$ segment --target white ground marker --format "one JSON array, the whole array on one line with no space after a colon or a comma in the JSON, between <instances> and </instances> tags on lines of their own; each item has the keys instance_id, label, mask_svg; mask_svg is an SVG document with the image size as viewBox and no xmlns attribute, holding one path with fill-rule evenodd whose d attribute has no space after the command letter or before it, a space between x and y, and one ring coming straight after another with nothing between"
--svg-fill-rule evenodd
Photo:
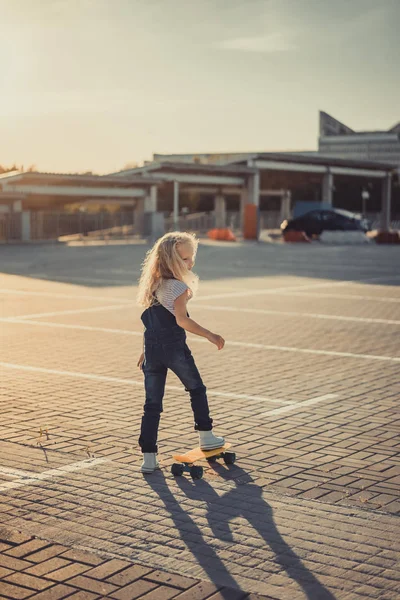
<instances>
[{"instance_id":1,"label":"white ground marker","mask_svg":"<svg viewBox=\"0 0 400 600\"><path fill-rule=\"evenodd\" d=\"M57 370L27 365L21 365L13 363L0 362L0 368L20 370L24 371L37 372L52 375L58 375L91 380L109 382L127 385L143 387L143 381L139 381L128 379L85 373L71 371ZM283 400L261 396L257 396L218 391L207 388L207 394L210 395L223 397L231 399L243 399L274 403L279 404L292 404L291 402ZM181 386L166 385L165 389L174 391L183 392L184 388Z\"/></svg>"},{"instance_id":2,"label":"white ground marker","mask_svg":"<svg viewBox=\"0 0 400 600\"><path fill-rule=\"evenodd\" d=\"M302 408L327 400L338 398L338 394L327 394L322 396L321 396L307 400L302 402L294 403L290 405L271 410L258 415L256 417L265 417L277 414L286 413L284 412L294 411L301 412Z\"/></svg>"},{"instance_id":3,"label":"white ground marker","mask_svg":"<svg viewBox=\"0 0 400 600\"><path fill-rule=\"evenodd\" d=\"M23 473L18 481L7 482L0 485L0 491L4 490L13 489L37 483L41 481L64 476L69 473L91 468L99 464L112 461L111 459L105 458L98 458L96 459L89 459L65 466L58 469L53 469L39 473L32 472L30 473L21 472ZM11 476L16 476L11 473L15 470L9 469ZM7 471L7 468L4 468L1 472Z\"/></svg>"},{"instance_id":4,"label":"white ground marker","mask_svg":"<svg viewBox=\"0 0 400 600\"><path fill-rule=\"evenodd\" d=\"M342 358L351 358L367 360L376 360L388 362L400 362L400 357L394 357L381 355L363 354L344 352L292 347L235 341L226 342L226 347L234 346L250 348L256 348L262 350L289 352L310 354L332 356ZM37 326L43 326L53 328L59 328L76 329L86 331L94 331L142 337L144 332L136 332L128 330L103 328L79 325L73 325L41 321L35 321L26 319L8 318L0 318L0 322L20 324L27 324ZM190 342L203 343L209 343L207 339L192 336L188 338Z\"/></svg>"}]
</instances>

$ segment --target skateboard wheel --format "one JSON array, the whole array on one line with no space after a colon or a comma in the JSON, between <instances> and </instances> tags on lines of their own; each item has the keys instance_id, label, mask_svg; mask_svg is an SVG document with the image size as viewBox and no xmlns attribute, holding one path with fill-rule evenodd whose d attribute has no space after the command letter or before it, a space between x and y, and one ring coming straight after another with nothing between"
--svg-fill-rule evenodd
<instances>
[{"instance_id":1,"label":"skateboard wheel","mask_svg":"<svg viewBox=\"0 0 400 600\"><path fill-rule=\"evenodd\" d=\"M229 465L230 464L234 464L234 463L236 459L236 454L233 452L227 452L225 453L224 454L224 460L225 464Z\"/></svg>"},{"instance_id":2,"label":"skateboard wheel","mask_svg":"<svg viewBox=\"0 0 400 600\"><path fill-rule=\"evenodd\" d=\"M199 466L192 466L190 469L190 474L193 480L194 479L201 479L203 476L203 467Z\"/></svg>"},{"instance_id":3,"label":"skateboard wheel","mask_svg":"<svg viewBox=\"0 0 400 600\"><path fill-rule=\"evenodd\" d=\"M184 467L183 465L178 463L173 463L171 469L171 473L175 476L180 476L182 475L184 471Z\"/></svg>"},{"instance_id":4,"label":"skateboard wheel","mask_svg":"<svg viewBox=\"0 0 400 600\"><path fill-rule=\"evenodd\" d=\"M207 460L207 462L212 463L216 462L216 460L217 460L215 456L211 456L213 457L208 457Z\"/></svg>"}]
</instances>

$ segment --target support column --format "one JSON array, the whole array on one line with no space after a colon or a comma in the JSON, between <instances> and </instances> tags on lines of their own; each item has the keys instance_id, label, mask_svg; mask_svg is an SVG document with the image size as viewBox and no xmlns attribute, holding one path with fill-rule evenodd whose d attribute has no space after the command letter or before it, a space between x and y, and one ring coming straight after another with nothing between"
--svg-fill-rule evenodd
<instances>
[{"instance_id":1,"label":"support column","mask_svg":"<svg viewBox=\"0 0 400 600\"><path fill-rule=\"evenodd\" d=\"M216 194L214 204L215 220L215 224L216 228L226 228L226 200L224 196L220 194Z\"/></svg>"},{"instance_id":2,"label":"support column","mask_svg":"<svg viewBox=\"0 0 400 600\"><path fill-rule=\"evenodd\" d=\"M249 182L249 203L254 204L258 207L259 207L260 190L260 173L258 172L256 173L250 177Z\"/></svg>"},{"instance_id":3,"label":"support column","mask_svg":"<svg viewBox=\"0 0 400 600\"><path fill-rule=\"evenodd\" d=\"M334 188L333 179L333 174L329 170L323 175L322 190L322 203L332 206L333 204L333 186Z\"/></svg>"},{"instance_id":4,"label":"support column","mask_svg":"<svg viewBox=\"0 0 400 600\"><path fill-rule=\"evenodd\" d=\"M144 206L144 210L146 213L151 212L156 212L157 210L157 186L151 186L150 191L150 193L145 197Z\"/></svg>"},{"instance_id":5,"label":"support column","mask_svg":"<svg viewBox=\"0 0 400 600\"><path fill-rule=\"evenodd\" d=\"M250 176L248 183L247 192L242 195L242 199L241 201L243 210L242 215L242 231L245 239L253 239L258 240L260 227L259 216L260 181L260 174L258 170L257 172Z\"/></svg>"},{"instance_id":6,"label":"support column","mask_svg":"<svg viewBox=\"0 0 400 600\"><path fill-rule=\"evenodd\" d=\"M21 214L21 235L22 241L30 241L31 239L31 212L29 211L23 211Z\"/></svg>"},{"instance_id":7,"label":"support column","mask_svg":"<svg viewBox=\"0 0 400 600\"><path fill-rule=\"evenodd\" d=\"M174 180L173 185L173 218L174 228L176 231L179 230L179 182Z\"/></svg>"},{"instance_id":8,"label":"support column","mask_svg":"<svg viewBox=\"0 0 400 600\"><path fill-rule=\"evenodd\" d=\"M145 234L144 225L144 214L145 198L138 198L135 205L134 210L134 228L135 234L142 236Z\"/></svg>"},{"instance_id":9,"label":"support column","mask_svg":"<svg viewBox=\"0 0 400 600\"><path fill-rule=\"evenodd\" d=\"M291 191L286 189L284 193L281 197L281 208L280 219L282 223L285 219L289 221L291 214Z\"/></svg>"},{"instance_id":10,"label":"support column","mask_svg":"<svg viewBox=\"0 0 400 600\"><path fill-rule=\"evenodd\" d=\"M381 214L381 229L384 231L390 231L391 213L391 200L392 178L392 174L388 173L386 177L383 179L382 186L382 191Z\"/></svg>"},{"instance_id":11,"label":"support column","mask_svg":"<svg viewBox=\"0 0 400 600\"><path fill-rule=\"evenodd\" d=\"M247 186L246 188L242 188L240 195L240 229L243 233L244 225L244 219L245 207L249 202L249 191Z\"/></svg>"},{"instance_id":12,"label":"support column","mask_svg":"<svg viewBox=\"0 0 400 600\"><path fill-rule=\"evenodd\" d=\"M13 202L12 207L12 211L15 212L22 212L22 202L21 200L17 200Z\"/></svg>"}]
</instances>

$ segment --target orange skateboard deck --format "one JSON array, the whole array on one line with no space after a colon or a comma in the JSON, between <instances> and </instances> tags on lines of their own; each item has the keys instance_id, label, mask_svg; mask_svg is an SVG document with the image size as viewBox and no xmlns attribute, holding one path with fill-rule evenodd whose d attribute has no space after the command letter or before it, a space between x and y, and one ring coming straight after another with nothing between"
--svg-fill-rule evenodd
<instances>
[{"instance_id":1,"label":"orange skateboard deck","mask_svg":"<svg viewBox=\"0 0 400 600\"><path fill-rule=\"evenodd\" d=\"M174 460L179 462L174 463L171 468L172 474L178 476L182 475L184 471L188 471L193 479L200 479L203 475L203 467L194 465L196 461L203 459L213 462L218 458L223 458L226 465L235 463L236 455L232 452L225 452L233 445L230 443L226 443L221 447L210 450L203 450L199 447L191 450L184 454L179 454L173 455Z\"/></svg>"}]
</instances>

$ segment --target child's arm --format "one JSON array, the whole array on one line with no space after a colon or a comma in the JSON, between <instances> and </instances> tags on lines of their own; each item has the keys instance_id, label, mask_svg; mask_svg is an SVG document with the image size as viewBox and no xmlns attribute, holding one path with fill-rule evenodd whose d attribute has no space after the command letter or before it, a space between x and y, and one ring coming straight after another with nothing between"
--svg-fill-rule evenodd
<instances>
[{"instance_id":1,"label":"child's arm","mask_svg":"<svg viewBox=\"0 0 400 600\"><path fill-rule=\"evenodd\" d=\"M188 299L186 290L185 292L175 299L174 304L175 314L176 320L178 325L187 331L206 338L217 346L219 351L224 347L225 341L219 334L215 334L204 328L194 321L194 320L187 316L187 309L186 305Z\"/></svg>"},{"instance_id":2,"label":"child's arm","mask_svg":"<svg viewBox=\"0 0 400 600\"><path fill-rule=\"evenodd\" d=\"M140 368L138 369L142 369L142 367L144 360L144 346L145 342L144 340L144 336L143 334L142 352L139 358L137 365Z\"/></svg>"}]
</instances>

